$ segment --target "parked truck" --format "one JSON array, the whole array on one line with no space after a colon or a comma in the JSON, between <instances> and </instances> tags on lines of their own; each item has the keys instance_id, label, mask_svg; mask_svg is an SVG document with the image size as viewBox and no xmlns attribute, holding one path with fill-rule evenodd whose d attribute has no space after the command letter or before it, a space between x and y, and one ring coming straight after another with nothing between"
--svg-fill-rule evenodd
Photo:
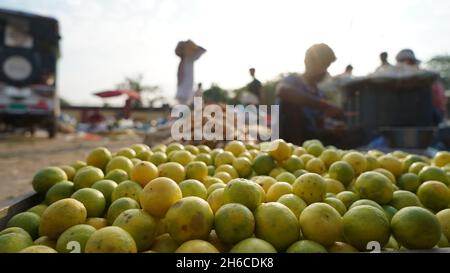
<instances>
[{"instance_id":1,"label":"parked truck","mask_svg":"<svg viewBox=\"0 0 450 273\"><path fill-rule=\"evenodd\" d=\"M59 44L60 39L58 21L54 18L12 10L0 9L0 128L6 130L20 127L27 128L33 133L36 128L46 129L50 138L55 136L57 128L57 117L59 113L59 102L56 85L57 67L57 61L60 55Z\"/></svg>"}]
</instances>

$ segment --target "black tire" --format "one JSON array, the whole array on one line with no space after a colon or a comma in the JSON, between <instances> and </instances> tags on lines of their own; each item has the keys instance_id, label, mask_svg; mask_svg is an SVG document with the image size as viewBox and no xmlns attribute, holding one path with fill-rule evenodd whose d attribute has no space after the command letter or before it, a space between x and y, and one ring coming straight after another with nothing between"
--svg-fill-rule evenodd
<instances>
[{"instance_id":1,"label":"black tire","mask_svg":"<svg viewBox=\"0 0 450 273\"><path fill-rule=\"evenodd\" d=\"M15 86L24 86L30 84L35 80L36 80L39 74L35 52L29 50L14 48L7 48L2 51L0 58L0 80L8 84ZM16 80L12 79L6 75L3 69L3 66L6 60L12 56L18 56L23 58L29 62L31 66L31 74L26 78L22 80Z\"/></svg>"}]
</instances>

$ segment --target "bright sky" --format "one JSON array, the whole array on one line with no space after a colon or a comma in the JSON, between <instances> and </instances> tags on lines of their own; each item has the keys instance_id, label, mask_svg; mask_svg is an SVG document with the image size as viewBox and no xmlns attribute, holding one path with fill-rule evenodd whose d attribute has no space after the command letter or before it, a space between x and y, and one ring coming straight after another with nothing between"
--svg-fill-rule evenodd
<instances>
[{"instance_id":1,"label":"bright sky","mask_svg":"<svg viewBox=\"0 0 450 273\"><path fill-rule=\"evenodd\" d=\"M60 94L73 103L84 105L101 103L101 100L91 96L92 92L112 88L126 76L143 73L145 84L160 86L166 96L173 98L175 91L178 60L173 51L178 40L191 39L208 50L196 64L195 81L207 87L214 82L225 88L231 89L240 87L249 82L248 67L255 67L258 78L262 81L269 80L284 72L302 72L304 51L313 43L324 42L333 47L338 59L330 68L331 75L341 73L349 62L354 66L354 74L363 75L374 70L379 65L378 54L387 50L390 62L394 62L395 54L401 49L407 47L414 49L417 58L427 61L432 55L450 53L450 1L446 0L382 0L368 1L350 0L346 1L304 0L58 0L2 0L0 7L18 9L52 16L59 19L62 37L62 57L59 63L58 80Z\"/></svg>"}]
</instances>

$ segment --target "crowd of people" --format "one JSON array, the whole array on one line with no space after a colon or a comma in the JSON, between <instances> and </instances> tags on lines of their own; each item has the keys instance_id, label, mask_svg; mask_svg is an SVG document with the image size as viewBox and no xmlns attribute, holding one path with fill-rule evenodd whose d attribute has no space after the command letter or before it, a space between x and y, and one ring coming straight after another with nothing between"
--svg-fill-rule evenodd
<instances>
[{"instance_id":1,"label":"crowd of people","mask_svg":"<svg viewBox=\"0 0 450 273\"><path fill-rule=\"evenodd\" d=\"M332 119L342 125L345 116L344 111L326 98L319 85L326 77L330 77L328 71L329 66L337 59L333 50L327 44L322 43L311 46L305 53L304 62L305 70L301 73L295 73L282 78L276 87L276 103L281 107L278 119L279 133L280 137L289 142L300 144L305 140L314 138L322 140L326 143L333 144L333 140L337 140L342 132L340 125L331 129L324 125L327 119ZM193 64L206 50L189 40L179 43L176 49L176 53L180 58L180 63L178 71L178 85L176 97L179 103L188 104L192 101L193 96L201 96L201 83L194 93L193 88ZM419 69L420 62L411 49L404 49L397 54L395 67L388 60L388 52L383 52L379 55L380 61L380 66L376 68L374 74L386 72L391 68L403 66L414 69ZM434 120L436 125L446 118L447 109L444 86L441 81L437 80L432 85ZM246 92L238 99L244 104L252 104L257 105L263 100L262 84L256 77L256 68L249 68L251 81L246 87ZM353 65L348 65L343 73L333 78L353 78Z\"/></svg>"}]
</instances>

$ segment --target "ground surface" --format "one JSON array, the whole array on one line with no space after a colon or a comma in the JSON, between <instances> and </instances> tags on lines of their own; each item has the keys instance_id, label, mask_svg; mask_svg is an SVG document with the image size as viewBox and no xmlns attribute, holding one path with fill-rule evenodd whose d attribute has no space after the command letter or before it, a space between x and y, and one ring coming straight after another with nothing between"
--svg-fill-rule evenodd
<instances>
[{"instance_id":1,"label":"ground surface","mask_svg":"<svg viewBox=\"0 0 450 273\"><path fill-rule=\"evenodd\" d=\"M32 191L31 182L33 175L41 168L47 166L69 164L77 159L84 160L90 150L98 146L104 146L108 148L113 152L121 148L136 143L142 142L142 138L135 135L123 135L110 138L88 137L61 135L51 141L44 136L29 137L14 135L0 135L0 202Z\"/></svg>"}]
</instances>

